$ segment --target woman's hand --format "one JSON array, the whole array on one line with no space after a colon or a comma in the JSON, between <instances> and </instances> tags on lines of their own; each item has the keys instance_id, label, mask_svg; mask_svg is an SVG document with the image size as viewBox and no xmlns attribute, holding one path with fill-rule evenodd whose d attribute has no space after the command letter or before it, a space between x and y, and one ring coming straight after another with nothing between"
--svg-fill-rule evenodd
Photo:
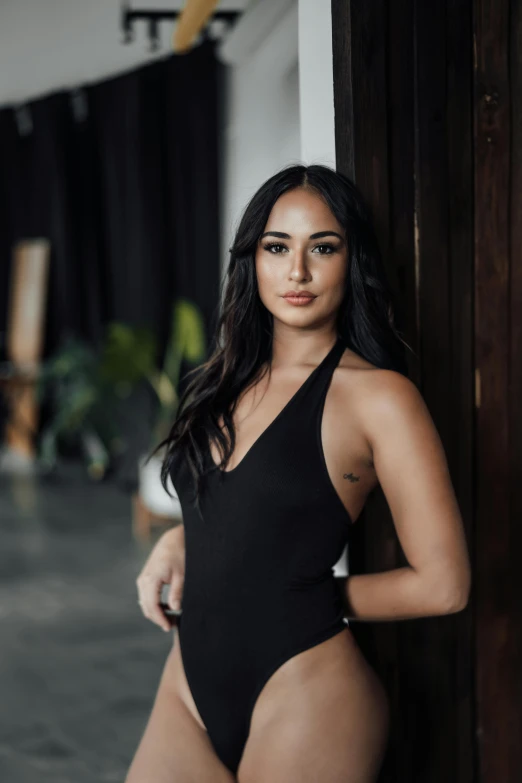
<instances>
[{"instance_id":1,"label":"woman's hand","mask_svg":"<svg viewBox=\"0 0 522 783\"><path fill-rule=\"evenodd\" d=\"M172 609L180 609L183 590L185 567L184 524L179 524L162 535L154 547L136 580L140 604L144 615L149 619L167 631L171 630L171 626L160 607L160 600L161 588L164 583L170 584L168 603Z\"/></svg>"}]
</instances>

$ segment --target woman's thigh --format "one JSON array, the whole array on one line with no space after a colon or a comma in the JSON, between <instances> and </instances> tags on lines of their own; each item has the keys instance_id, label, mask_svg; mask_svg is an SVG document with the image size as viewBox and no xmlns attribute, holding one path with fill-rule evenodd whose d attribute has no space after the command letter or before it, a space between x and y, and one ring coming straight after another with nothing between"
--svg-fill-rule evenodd
<instances>
[{"instance_id":1,"label":"woman's thigh","mask_svg":"<svg viewBox=\"0 0 522 783\"><path fill-rule=\"evenodd\" d=\"M175 631L173 646L168 655L148 722L126 777L125 783L192 783L196 780L200 783L235 783L235 778L217 757L192 700L183 669Z\"/></svg>"},{"instance_id":2,"label":"woman's thigh","mask_svg":"<svg viewBox=\"0 0 522 783\"><path fill-rule=\"evenodd\" d=\"M351 632L343 632L287 661L269 680L261 692L252 716L250 732L238 771L238 783L286 783L292 779L302 783L374 783L377 779L386 748L389 726L389 703L382 684L363 656Z\"/></svg>"}]
</instances>

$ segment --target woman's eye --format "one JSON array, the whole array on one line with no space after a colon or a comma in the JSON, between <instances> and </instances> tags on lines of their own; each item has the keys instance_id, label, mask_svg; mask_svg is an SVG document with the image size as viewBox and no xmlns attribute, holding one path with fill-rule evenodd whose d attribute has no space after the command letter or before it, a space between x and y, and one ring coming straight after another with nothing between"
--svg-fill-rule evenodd
<instances>
[{"instance_id":1,"label":"woman's eye","mask_svg":"<svg viewBox=\"0 0 522 783\"><path fill-rule=\"evenodd\" d=\"M318 248L323 248L323 250L320 254L331 254L335 249L332 245L328 244L320 244L322 245L317 245L314 249L314 250ZM324 248L327 248L329 252L324 252Z\"/></svg>"},{"instance_id":2,"label":"woman's eye","mask_svg":"<svg viewBox=\"0 0 522 783\"><path fill-rule=\"evenodd\" d=\"M264 249L270 252L272 252L273 248L279 248L284 247L282 244L278 243L268 243L264 245Z\"/></svg>"}]
</instances>

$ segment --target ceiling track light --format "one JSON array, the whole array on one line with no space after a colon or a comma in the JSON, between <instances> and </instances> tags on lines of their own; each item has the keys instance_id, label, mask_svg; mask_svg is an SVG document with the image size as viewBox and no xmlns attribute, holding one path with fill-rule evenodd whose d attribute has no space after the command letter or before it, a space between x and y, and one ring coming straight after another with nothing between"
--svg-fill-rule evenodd
<instances>
[{"instance_id":1,"label":"ceiling track light","mask_svg":"<svg viewBox=\"0 0 522 783\"><path fill-rule=\"evenodd\" d=\"M189 2L185 8L177 10L165 9L161 10L145 9L132 9L128 1L123 0L121 7L121 27L123 34L122 43L131 44L135 39L134 22L147 22L148 35L151 53L160 49L160 41L159 26L162 21L175 21L186 13ZM227 27L233 27L237 19L240 15L240 11L213 11L197 32L205 40L210 38L210 25L214 20L223 21Z\"/></svg>"}]
</instances>

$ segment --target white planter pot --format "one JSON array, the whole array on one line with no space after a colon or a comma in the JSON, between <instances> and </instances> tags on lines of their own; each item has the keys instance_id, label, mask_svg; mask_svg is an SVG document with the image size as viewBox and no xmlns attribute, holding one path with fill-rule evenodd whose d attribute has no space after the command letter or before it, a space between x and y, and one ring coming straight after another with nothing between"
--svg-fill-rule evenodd
<instances>
[{"instance_id":1,"label":"white planter pot","mask_svg":"<svg viewBox=\"0 0 522 783\"><path fill-rule=\"evenodd\" d=\"M176 517L181 517L182 513L179 499L172 483L170 476L167 479L167 486L172 497L166 492L161 483L160 478L161 465L164 457L161 454L155 455L150 458L146 465L145 462L147 455L142 455L138 460L139 482L139 494L142 501L146 508L151 512L155 514Z\"/></svg>"}]
</instances>

